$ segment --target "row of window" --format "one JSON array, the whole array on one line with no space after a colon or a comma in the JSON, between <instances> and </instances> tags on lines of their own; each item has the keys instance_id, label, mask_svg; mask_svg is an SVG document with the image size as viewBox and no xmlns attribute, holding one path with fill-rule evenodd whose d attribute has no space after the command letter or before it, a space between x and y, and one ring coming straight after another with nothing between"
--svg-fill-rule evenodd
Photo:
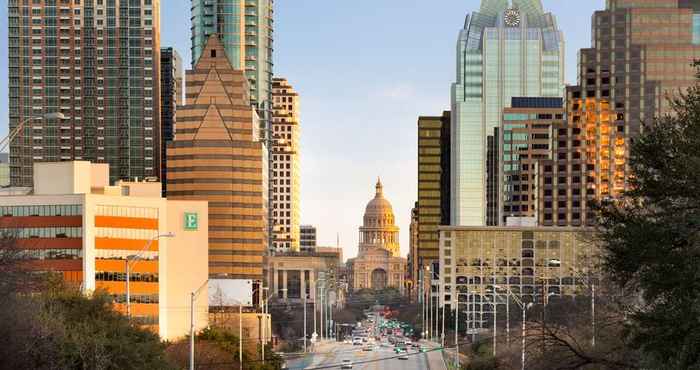
<instances>
[{"instance_id":1,"label":"row of window","mask_svg":"<svg viewBox=\"0 0 700 370\"><path fill-rule=\"evenodd\" d=\"M82 238L82 227L44 227L42 228L7 228L0 229L0 233L16 238L20 239L43 238Z\"/></svg>"},{"instance_id":2,"label":"row of window","mask_svg":"<svg viewBox=\"0 0 700 370\"><path fill-rule=\"evenodd\" d=\"M126 273L122 272L107 272L99 271L95 273L95 281L126 281ZM158 274L152 273L130 273L129 280L135 282L158 282L159 280Z\"/></svg>"},{"instance_id":3,"label":"row of window","mask_svg":"<svg viewBox=\"0 0 700 370\"><path fill-rule=\"evenodd\" d=\"M82 215L82 205L36 205L34 206L0 206L0 216L75 216Z\"/></svg>"},{"instance_id":4,"label":"row of window","mask_svg":"<svg viewBox=\"0 0 700 370\"><path fill-rule=\"evenodd\" d=\"M83 257L82 253L82 249L34 249L30 250L23 250L21 254L23 259L30 260L66 260L79 259Z\"/></svg>"},{"instance_id":5,"label":"row of window","mask_svg":"<svg viewBox=\"0 0 700 370\"><path fill-rule=\"evenodd\" d=\"M100 216L134 217L143 218L149 218L154 219L158 218L158 208L127 207L117 206L103 206L101 205L96 207L95 215Z\"/></svg>"},{"instance_id":6,"label":"row of window","mask_svg":"<svg viewBox=\"0 0 700 370\"><path fill-rule=\"evenodd\" d=\"M95 237L104 238L128 239L135 240L149 240L153 238L158 235L158 230L148 229L130 229L118 228L100 227L96 227L95 230Z\"/></svg>"},{"instance_id":7,"label":"row of window","mask_svg":"<svg viewBox=\"0 0 700 370\"><path fill-rule=\"evenodd\" d=\"M132 258L139 252L132 250L101 249L97 249L95 252L95 259L125 260L127 257ZM139 256L139 260L158 260L158 251L143 251Z\"/></svg>"},{"instance_id":8,"label":"row of window","mask_svg":"<svg viewBox=\"0 0 700 370\"><path fill-rule=\"evenodd\" d=\"M137 295L131 294L129 300L132 304L134 303L149 304L159 304L159 294L143 295ZM115 303L126 303L126 294L111 294L112 298Z\"/></svg>"}]
</instances>

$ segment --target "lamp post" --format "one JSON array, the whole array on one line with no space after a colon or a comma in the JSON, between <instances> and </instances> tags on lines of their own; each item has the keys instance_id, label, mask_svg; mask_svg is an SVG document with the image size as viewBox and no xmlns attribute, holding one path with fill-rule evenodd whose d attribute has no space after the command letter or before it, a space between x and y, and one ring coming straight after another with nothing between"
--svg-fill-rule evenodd
<instances>
[{"instance_id":1,"label":"lamp post","mask_svg":"<svg viewBox=\"0 0 700 370\"><path fill-rule=\"evenodd\" d=\"M136 255L131 256L127 256L125 260L125 268L126 278L125 282L126 286L126 306L127 316L130 320L131 316L130 303L130 269L132 264L139 260L141 255L146 252L154 241L160 238L170 238L175 236L175 233L169 232L164 234L160 234L154 237L148 241L143 249L139 251Z\"/></svg>"},{"instance_id":2,"label":"lamp post","mask_svg":"<svg viewBox=\"0 0 700 370\"><path fill-rule=\"evenodd\" d=\"M194 370L194 352L195 330L195 309L194 307L195 301L202 289L206 287L209 279L207 279L199 288L194 291L190 292L190 370ZM243 348L242 347L241 343L239 343L239 347ZM239 313L239 321L241 315ZM241 325L239 323L239 331ZM241 362L242 364L242 357Z\"/></svg>"},{"instance_id":3,"label":"lamp post","mask_svg":"<svg viewBox=\"0 0 700 370\"><path fill-rule=\"evenodd\" d=\"M525 341L526 319L526 310L532 307L533 303L528 303L526 304L520 300L520 298L513 293L508 287L503 287L499 285L495 285L493 290L500 288L504 288L509 296L510 295L522 310L522 314L521 351L521 370L525 370Z\"/></svg>"},{"instance_id":4,"label":"lamp post","mask_svg":"<svg viewBox=\"0 0 700 370\"><path fill-rule=\"evenodd\" d=\"M25 119L18 124L14 129L10 131L8 135L0 141L0 152L3 152L11 143L23 128L26 123L34 119L36 120L45 119L57 119L61 120L66 119L63 113L59 112L55 112L51 113L47 113L43 115L39 116L31 116Z\"/></svg>"}]
</instances>

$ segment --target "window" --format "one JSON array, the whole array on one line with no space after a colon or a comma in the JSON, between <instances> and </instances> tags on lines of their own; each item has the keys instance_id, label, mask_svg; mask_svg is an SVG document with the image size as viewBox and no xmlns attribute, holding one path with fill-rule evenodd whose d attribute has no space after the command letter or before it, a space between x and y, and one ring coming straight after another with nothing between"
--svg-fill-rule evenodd
<instances>
[{"instance_id":1,"label":"window","mask_svg":"<svg viewBox=\"0 0 700 370\"><path fill-rule=\"evenodd\" d=\"M212 58L216 58L217 54L216 56L216 50L211 50L211 56Z\"/></svg>"}]
</instances>

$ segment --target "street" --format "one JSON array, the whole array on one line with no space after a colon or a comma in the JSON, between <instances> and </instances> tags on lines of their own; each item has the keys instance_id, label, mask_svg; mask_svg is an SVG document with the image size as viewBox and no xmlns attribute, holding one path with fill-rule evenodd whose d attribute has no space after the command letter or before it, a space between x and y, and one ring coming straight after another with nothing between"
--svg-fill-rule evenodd
<instances>
[{"instance_id":1,"label":"street","mask_svg":"<svg viewBox=\"0 0 700 370\"><path fill-rule=\"evenodd\" d=\"M410 350L407 355L408 359L404 360L399 359L392 346L378 344L374 346L372 351L363 351L363 346L356 346L335 342L322 342L317 345L316 352L301 358L288 361L289 370L316 369L339 369L344 359L350 359L353 365L352 369L367 370L384 369L421 370L425 369L438 370L443 370L445 367L439 351L425 353L421 353L415 350Z\"/></svg>"}]
</instances>

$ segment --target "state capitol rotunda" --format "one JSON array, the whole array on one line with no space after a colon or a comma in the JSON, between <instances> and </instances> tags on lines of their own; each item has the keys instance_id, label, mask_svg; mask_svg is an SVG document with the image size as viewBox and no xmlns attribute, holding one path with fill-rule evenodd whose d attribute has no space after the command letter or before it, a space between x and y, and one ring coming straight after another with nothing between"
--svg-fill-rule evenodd
<instances>
[{"instance_id":1,"label":"state capitol rotunda","mask_svg":"<svg viewBox=\"0 0 700 370\"><path fill-rule=\"evenodd\" d=\"M363 225L359 229L358 257L348 260L350 287L352 291L368 288L373 289L382 289L393 286L403 292L404 280L407 263L405 258L400 257L399 229L395 224L395 219L391 203L383 196L383 187L380 180L377 181L375 197L367 204L363 220Z\"/></svg>"}]
</instances>

